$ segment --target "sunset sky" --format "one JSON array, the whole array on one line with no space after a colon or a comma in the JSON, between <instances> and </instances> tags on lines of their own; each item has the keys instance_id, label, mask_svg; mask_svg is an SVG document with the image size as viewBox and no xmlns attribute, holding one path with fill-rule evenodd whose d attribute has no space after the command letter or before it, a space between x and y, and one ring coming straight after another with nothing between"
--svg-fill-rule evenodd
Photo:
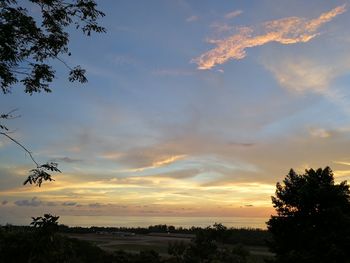
<instances>
[{"instance_id":1,"label":"sunset sky","mask_svg":"<svg viewBox=\"0 0 350 263\"><path fill-rule=\"evenodd\" d=\"M8 126L14 131L11 135L29 148L39 162L56 161L63 173L55 176L55 182L44 183L41 188L21 185L33 165L28 155L4 137L0 137L0 224L29 222L30 218L46 211L60 215L125 216L197 216L268 217L273 211L271 200L277 181L281 181L291 168L301 173L307 168L332 167L337 181L350 179L350 1L294 0L225 0L153 0L147 1L98 1L99 7L107 15L99 22L107 29L107 33L85 37L72 29L70 47L73 56L62 57L71 65L79 64L87 70L88 84L68 83L66 68L55 61L57 77L52 85L52 94L25 94L21 86L14 87L12 94L0 96L1 111L5 112L17 108L21 117L7 122Z\"/></svg>"}]
</instances>

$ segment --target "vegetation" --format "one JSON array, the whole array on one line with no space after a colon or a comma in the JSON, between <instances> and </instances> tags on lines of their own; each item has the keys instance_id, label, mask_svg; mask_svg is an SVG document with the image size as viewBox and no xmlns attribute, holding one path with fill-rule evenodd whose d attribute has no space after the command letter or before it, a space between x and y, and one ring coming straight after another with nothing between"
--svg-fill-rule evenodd
<instances>
[{"instance_id":1,"label":"vegetation","mask_svg":"<svg viewBox=\"0 0 350 263\"><path fill-rule=\"evenodd\" d=\"M72 68L59 56L65 54L70 55L68 47L69 39L68 28L72 25L77 28L81 28L83 33L89 36L93 32L105 32L105 29L97 24L97 20L105 14L96 9L96 3L92 0L76 0L67 2L60 0L30 0L25 3L18 4L16 0L4 0L0 2L0 41L1 45L0 52L0 74L1 88L4 94L10 92L13 85L19 82L24 86L25 92L31 94L42 91L51 92L49 85L53 80L55 76L55 72L51 64L53 60L58 60L69 69L69 80L73 81L86 82L85 71L79 66ZM29 10L39 10L40 16L28 13L28 8L24 8L29 6Z\"/></svg>"},{"instance_id":2,"label":"vegetation","mask_svg":"<svg viewBox=\"0 0 350 263\"><path fill-rule=\"evenodd\" d=\"M176 241L168 243L168 257L155 251L156 247L150 249L140 248L137 253L133 253L121 250L122 246L111 251L105 251L93 243L68 237L66 233L82 232L83 229L85 234L94 233L100 233L101 228L71 228L61 225L60 227L57 222L58 217L47 215L42 217L34 218L31 227L7 226L0 228L0 258L0 262L93 262L142 263L153 262L174 263L185 262L189 263L206 262L210 263L219 262L241 263L250 262L263 262L254 260L257 256L251 256L247 248L243 245L237 244L233 245L229 245L222 242L222 237L230 235L226 227L220 224L205 228L197 228L185 229L188 231L195 231L191 242ZM115 228L104 228L104 230L110 230L110 234L114 233ZM155 226L151 226L148 228L154 230ZM169 228L177 230L174 226ZM46 257L50 260L45 261ZM108 231L104 235L108 235Z\"/></svg>"},{"instance_id":3,"label":"vegetation","mask_svg":"<svg viewBox=\"0 0 350 263\"><path fill-rule=\"evenodd\" d=\"M349 186L345 181L338 184L335 183L333 174L330 168L326 167L325 169L312 169L306 170L304 174L296 174L292 169L284 180L283 184L277 183L276 195L271 199L278 215L272 216L268 223L268 228L273 236L273 240L270 244L271 249L276 255L276 262L285 263L304 263L320 262L318 263L340 262L345 263L350 261L350 195Z\"/></svg>"},{"instance_id":4,"label":"vegetation","mask_svg":"<svg viewBox=\"0 0 350 263\"><path fill-rule=\"evenodd\" d=\"M159 225L149 226L148 228L136 227L138 228L126 227L100 227L94 226L89 228L79 227L70 227L62 225L59 226L60 232L65 233L102 233L125 232L139 234L161 233L178 234L182 234L195 235L200 232L204 231L211 235L213 239L219 240L223 243L228 244L242 244L254 246L265 246L267 241L271 241L271 235L268 231L260 229L246 228L228 228L220 224L215 224L206 228L196 227L187 228L170 226L164 225Z\"/></svg>"},{"instance_id":5,"label":"vegetation","mask_svg":"<svg viewBox=\"0 0 350 263\"><path fill-rule=\"evenodd\" d=\"M239 245L232 248L227 247L223 246L219 246L221 240L224 234L226 236L225 230L222 231L215 226L215 231L207 231L207 229L197 232L195 237L192 242L187 245L181 242L171 243L168 250L169 254L175 257L175 262L182 263L208 262L215 263L213 262L236 263L246 263L250 252L243 247Z\"/></svg>"},{"instance_id":6,"label":"vegetation","mask_svg":"<svg viewBox=\"0 0 350 263\"><path fill-rule=\"evenodd\" d=\"M162 262L209 263L221 262L226 263L245 263L251 259L249 251L242 245L264 245L266 241L275 255L274 262L283 263L309 263L350 262L350 193L349 186L345 181L336 185L331 168L306 170L304 174L298 174L291 170L281 184L277 182L276 193L272 199L277 215L271 217L267 224L270 234L263 230L227 228L221 224L215 224L211 227L186 229L163 225L152 226L148 228L70 228L58 225L58 217L47 214L42 217L35 217L30 227L14 227L10 226L0 227L0 262L35 262L39 263L76 262L158 263ZM96 22L105 14L98 9L95 0L73 0L68 2L61 0L30 0L19 3L15 0L1 0L0 5L0 77L1 93L5 94L10 93L14 86L23 86L25 92L31 95L42 91L51 92L50 85L57 75L52 63L58 61L68 69L68 80L72 82L77 81L83 83L87 81L84 69L79 66L70 66L64 61L64 56L70 56L69 47L69 30L71 26L81 30L87 37L93 32L101 33L106 31ZM137 254L120 251L109 253L88 242L67 237L66 233L78 232L83 233L95 233L99 231L109 232L118 231L131 232L139 234L162 233L176 233L193 235L192 241L187 243L181 241L169 243L168 250L170 257L163 257L153 250L141 251ZM11 136L11 132L6 122L19 116L12 110L0 115L0 134L16 144L29 155L35 166L24 183L39 186L45 181L52 181L51 172L60 172L56 163L49 162L44 164L38 163L27 148ZM35 15L28 12L30 6L35 6L39 12Z\"/></svg>"},{"instance_id":7,"label":"vegetation","mask_svg":"<svg viewBox=\"0 0 350 263\"><path fill-rule=\"evenodd\" d=\"M23 262L51 263L66 262L78 263L79 262L104 262L106 255L102 250L93 245L88 242L69 238L58 233L57 217L46 214L42 217L33 218L32 227L14 227L8 226L0 228L0 262L12 263Z\"/></svg>"},{"instance_id":8,"label":"vegetation","mask_svg":"<svg viewBox=\"0 0 350 263\"><path fill-rule=\"evenodd\" d=\"M92 0L75 0L67 2L60 0L33 0L23 1L19 4L16 0L1 0L0 5L0 88L3 94L10 93L14 85L23 85L25 92L31 95L42 91L51 92L49 85L56 76L52 63L58 61L69 70L68 77L70 82L78 81L82 83L87 82L84 69L79 66L72 67L67 64L61 56L66 55L71 55L68 48L69 38L68 29L73 26L89 36L93 32L105 32L104 28L98 25L97 20L105 14L96 8L97 4ZM12 137L11 132L4 121L19 117L14 114L15 109L7 113L0 114L0 134L15 143L27 153L36 167L30 170L29 175L24 184L33 184L40 187L43 181L52 181L51 172L61 172L57 167L57 163L51 162L40 164L35 160L31 152L22 144ZM38 10L39 15L32 11Z\"/></svg>"}]
</instances>

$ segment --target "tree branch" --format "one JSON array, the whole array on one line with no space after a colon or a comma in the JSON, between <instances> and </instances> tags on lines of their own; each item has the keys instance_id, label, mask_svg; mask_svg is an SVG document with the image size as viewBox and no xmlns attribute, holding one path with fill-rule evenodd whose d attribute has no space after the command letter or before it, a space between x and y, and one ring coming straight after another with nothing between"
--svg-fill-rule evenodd
<instances>
[{"instance_id":1,"label":"tree branch","mask_svg":"<svg viewBox=\"0 0 350 263\"><path fill-rule=\"evenodd\" d=\"M35 164L37 167L38 168L41 166L37 163L32 154L28 149L15 139L10 136L6 133L4 132L0 132L0 135L2 135L6 137L10 140L12 141L19 146L27 153L28 153L31 159Z\"/></svg>"}]
</instances>

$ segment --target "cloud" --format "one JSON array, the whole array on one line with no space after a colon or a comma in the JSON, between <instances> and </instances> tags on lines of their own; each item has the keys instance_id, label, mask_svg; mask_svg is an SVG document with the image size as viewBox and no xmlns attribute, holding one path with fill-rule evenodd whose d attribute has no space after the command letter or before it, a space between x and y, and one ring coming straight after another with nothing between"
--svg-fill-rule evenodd
<instances>
[{"instance_id":1,"label":"cloud","mask_svg":"<svg viewBox=\"0 0 350 263\"><path fill-rule=\"evenodd\" d=\"M340 161L333 161L333 163L343 165L350 166L350 162Z\"/></svg>"},{"instance_id":2,"label":"cloud","mask_svg":"<svg viewBox=\"0 0 350 263\"><path fill-rule=\"evenodd\" d=\"M214 31L215 32L219 34L221 33L228 32L233 32L234 29L235 31L235 27L227 24L225 23L215 22L210 25L210 26ZM207 41L210 42L210 41L211 40Z\"/></svg>"},{"instance_id":3,"label":"cloud","mask_svg":"<svg viewBox=\"0 0 350 263\"><path fill-rule=\"evenodd\" d=\"M311 136L314 137L323 138L327 138L331 136L331 132L328 131L322 128L310 128L309 131Z\"/></svg>"},{"instance_id":4,"label":"cloud","mask_svg":"<svg viewBox=\"0 0 350 263\"><path fill-rule=\"evenodd\" d=\"M230 12L225 15L224 17L227 19L231 19L238 16L244 12L241 10L236 10L231 12Z\"/></svg>"},{"instance_id":5,"label":"cloud","mask_svg":"<svg viewBox=\"0 0 350 263\"><path fill-rule=\"evenodd\" d=\"M348 98L348 91L340 86L336 85L337 78L343 76L349 72L350 68L350 57L347 50L338 53L334 52L331 57L308 57L308 55L300 56L294 56L290 55L286 57L277 56L279 59L264 58L262 64L263 62L264 67L270 71L280 86L293 93L300 94L310 92L324 96L328 100L332 102L335 106L341 109L348 115L350 115L350 106Z\"/></svg>"},{"instance_id":6,"label":"cloud","mask_svg":"<svg viewBox=\"0 0 350 263\"><path fill-rule=\"evenodd\" d=\"M350 170L336 170L332 173L334 173L334 177L336 178L349 177L350 177Z\"/></svg>"},{"instance_id":7,"label":"cloud","mask_svg":"<svg viewBox=\"0 0 350 263\"><path fill-rule=\"evenodd\" d=\"M103 204L99 203L91 203L90 202L89 207L94 208L100 208L104 206Z\"/></svg>"},{"instance_id":8,"label":"cloud","mask_svg":"<svg viewBox=\"0 0 350 263\"><path fill-rule=\"evenodd\" d=\"M54 160L52 161L58 162L73 163L83 162L82 161L81 159L77 159L68 157L57 157L59 158L54 158Z\"/></svg>"},{"instance_id":9,"label":"cloud","mask_svg":"<svg viewBox=\"0 0 350 263\"><path fill-rule=\"evenodd\" d=\"M65 206L76 206L77 204L77 202L73 202L69 201L70 202L63 202L62 205Z\"/></svg>"},{"instance_id":10,"label":"cloud","mask_svg":"<svg viewBox=\"0 0 350 263\"><path fill-rule=\"evenodd\" d=\"M198 20L200 18L198 16L194 15L191 16L187 18L186 17L186 22L194 22Z\"/></svg>"},{"instance_id":11,"label":"cloud","mask_svg":"<svg viewBox=\"0 0 350 263\"><path fill-rule=\"evenodd\" d=\"M50 202L46 202L46 206L55 206L59 205L55 202L49 201Z\"/></svg>"},{"instance_id":12,"label":"cloud","mask_svg":"<svg viewBox=\"0 0 350 263\"><path fill-rule=\"evenodd\" d=\"M217 46L197 58L193 59L193 62L197 64L199 69L203 70L210 69L216 65L224 63L231 59L243 59L246 55L246 49L249 48L264 45L271 42L276 42L287 45L287 44L304 43L309 41L319 34L318 30L320 26L332 20L333 18L346 11L345 5L342 5L322 14L317 18L309 20L297 17L290 17L266 22L260 25L261 29L250 27L242 27L238 28L238 33L221 40L211 40L210 42Z\"/></svg>"},{"instance_id":13,"label":"cloud","mask_svg":"<svg viewBox=\"0 0 350 263\"><path fill-rule=\"evenodd\" d=\"M289 57L284 59L265 62L265 67L272 72L275 78L281 86L289 90L290 91L299 93L307 91L311 91L319 93L324 93L327 89L332 81L339 73L339 69L335 67L331 67L324 63L303 57Z\"/></svg>"},{"instance_id":14,"label":"cloud","mask_svg":"<svg viewBox=\"0 0 350 263\"><path fill-rule=\"evenodd\" d=\"M161 178L165 178L180 179L180 180L185 179L192 178L196 176L197 176L200 171L199 169L185 169L181 170L171 171L170 172L155 174L151 176L155 178L157 177Z\"/></svg>"},{"instance_id":15,"label":"cloud","mask_svg":"<svg viewBox=\"0 0 350 263\"><path fill-rule=\"evenodd\" d=\"M180 159L182 159L186 157L186 155L174 155L176 156L171 156L161 160L155 161L152 165L152 167L158 167L170 164Z\"/></svg>"},{"instance_id":16,"label":"cloud","mask_svg":"<svg viewBox=\"0 0 350 263\"><path fill-rule=\"evenodd\" d=\"M184 155L176 155L164 157L159 158L158 160L154 160L151 165L137 168L133 169L129 169L125 171L127 172L138 172L143 171L149 169L157 168L169 165L177 161L185 158L187 156L183 154Z\"/></svg>"},{"instance_id":17,"label":"cloud","mask_svg":"<svg viewBox=\"0 0 350 263\"><path fill-rule=\"evenodd\" d=\"M42 200L41 202L37 197L33 197L31 200L27 200L27 199L15 201L15 204L18 206L26 206L37 207L41 205L42 204Z\"/></svg>"},{"instance_id":18,"label":"cloud","mask_svg":"<svg viewBox=\"0 0 350 263\"><path fill-rule=\"evenodd\" d=\"M107 151L109 152L105 152L98 156L101 157L99 158L110 160L118 160L123 154L121 152L111 151Z\"/></svg>"}]
</instances>

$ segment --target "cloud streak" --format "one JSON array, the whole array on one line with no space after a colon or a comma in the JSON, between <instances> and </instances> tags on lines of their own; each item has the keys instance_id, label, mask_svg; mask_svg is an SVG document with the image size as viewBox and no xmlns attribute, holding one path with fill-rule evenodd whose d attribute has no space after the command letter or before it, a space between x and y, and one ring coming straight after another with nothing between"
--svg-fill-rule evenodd
<instances>
[{"instance_id":1,"label":"cloud streak","mask_svg":"<svg viewBox=\"0 0 350 263\"><path fill-rule=\"evenodd\" d=\"M165 158L160 159L153 162L152 165L138 168L126 170L126 172L137 172L144 171L144 170L157 168L169 165L177 161L185 158L187 156L185 155L176 155L172 156L169 156Z\"/></svg>"},{"instance_id":2,"label":"cloud streak","mask_svg":"<svg viewBox=\"0 0 350 263\"><path fill-rule=\"evenodd\" d=\"M41 205L42 203L43 202L36 197L34 197L30 200L27 200L27 199L15 201L15 204L18 206L27 206L36 207Z\"/></svg>"},{"instance_id":3,"label":"cloud streak","mask_svg":"<svg viewBox=\"0 0 350 263\"><path fill-rule=\"evenodd\" d=\"M187 18L186 17L186 22L194 22L198 20L200 18L198 16L194 15L191 16Z\"/></svg>"},{"instance_id":4,"label":"cloud streak","mask_svg":"<svg viewBox=\"0 0 350 263\"><path fill-rule=\"evenodd\" d=\"M231 19L238 16L242 14L244 12L241 10L237 10L230 12L225 15L226 20L227 19Z\"/></svg>"},{"instance_id":5,"label":"cloud streak","mask_svg":"<svg viewBox=\"0 0 350 263\"><path fill-rule=\"evenodd\" d=\"M342 5L322 14L318 17L314 19L308 20L304 18L296 17L290 17L266 22L256 28L252 27L242 27L238 28L238 33L221 40L211 40L209 41L217 46L198 57L192 60L198 65L198 69L205 70L213 68L215 65L222 64L232 59L243 59L246 55L246 49L264 45L271 42L277 42L285 45L299 43L306 43L320 34L317 30L324 24L331 21L332 19L346 11L346 6Z\"/></svg>"}]
</instances>

